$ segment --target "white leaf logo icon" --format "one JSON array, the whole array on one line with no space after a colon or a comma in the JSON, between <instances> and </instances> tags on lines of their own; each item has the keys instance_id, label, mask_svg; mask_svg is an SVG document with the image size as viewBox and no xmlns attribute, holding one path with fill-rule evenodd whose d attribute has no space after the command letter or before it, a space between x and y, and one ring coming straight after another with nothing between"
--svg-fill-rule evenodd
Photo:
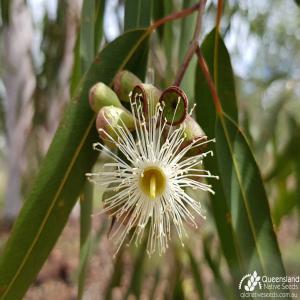
<instances>
[{"instance_id":1,"label":"white leaf logo icon","mask_svg":"<svg viewBox=\"0 0 300 300\"><path fill-rule=\"evenodd\" d=\"M260 280L261 280L261 276L258 276L257 272L255 271L254 270L253 274L245 274L240 281L239 285L239 289L241 289L243 287L245 291L252 292L257 287L255 286L259 286L259 289L261 289L261 285Z\"/></svg>"}]
</instances>

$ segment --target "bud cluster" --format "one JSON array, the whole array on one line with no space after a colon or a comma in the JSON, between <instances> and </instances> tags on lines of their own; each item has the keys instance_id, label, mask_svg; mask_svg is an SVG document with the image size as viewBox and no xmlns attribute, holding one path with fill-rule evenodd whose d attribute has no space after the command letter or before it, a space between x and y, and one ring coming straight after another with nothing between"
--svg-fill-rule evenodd
<instances>
[{"instance_id":1,"label":"bud cluster","mask_svg":"<svg viewBox=\"0 0 300 300\"><path fill-rule=\"evenodd\" d=\"M183 126L184 130L184 140L183 147L189 145L193 140L201 138L205 141L206 138L200 126L191 116L188 112L188 98L184 92L177 86L172 86L162 91L151 84L142 83L140 79L132 73L126 70L118 72L113 83L113 89L101 82L97 83L90 89L89 98L89 103L92 110L97 113L96 126L100 137L106 145L111 148L116 147L116 141L120 128L131 131L135 128L134 124L135 120L131 112L124 107L121 102L130 102L130 99L136 99L137 95L141 103L145 119L150 118L155 114L158 105L164 108L161 110L162 118L166 123L166 127L172 127ZM187 153L187 155L192 155L203 152L203 149L193 149L193 153Z\"/></svg>"}]
</instances>

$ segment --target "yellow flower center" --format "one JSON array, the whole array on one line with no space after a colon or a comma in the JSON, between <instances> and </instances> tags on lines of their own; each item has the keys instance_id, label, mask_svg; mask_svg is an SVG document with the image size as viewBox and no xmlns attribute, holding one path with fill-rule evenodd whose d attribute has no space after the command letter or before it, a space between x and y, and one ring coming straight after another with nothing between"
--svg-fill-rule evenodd
<instances>
[{"instance_id":1,"label":"yellow flower center","mask_svg":"<svg viewBox=\"0 0 300 300\"><path fill-rule=\"evenodd\" d=\"M166 178L164 173L162 169L158 167L154 166L152 166L144 169L144 170L140 176L140 180L139 181L140 187L145 195L152 199L154 199L159 196L165 191L166 183Z\"/></svg>"}]
</instances>

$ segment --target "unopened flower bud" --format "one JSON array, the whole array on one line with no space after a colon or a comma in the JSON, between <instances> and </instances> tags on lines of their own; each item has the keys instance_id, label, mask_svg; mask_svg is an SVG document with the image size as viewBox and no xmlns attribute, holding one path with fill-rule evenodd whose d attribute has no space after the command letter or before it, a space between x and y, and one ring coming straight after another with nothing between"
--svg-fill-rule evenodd
<instances>
[{"instance_id":1,"label":"unopened flower bud","mask_svg":"<svg viewBox=\"0 0 300 300\"><path fill-rule=\"evenodd\" d=\"M183 90L176 86L171 86L163 91L161 95L159 100L163 107L163 116L166 120L168 125L176 126L184 121L187 115L188 99L186 95Z\"/></svg>"},{"instance_id":2,"label":"unopened flower bud","mask_svg":"<svg viewBox=\"0 0 300 300\"><path fill-rule=\"evenodd\" d=\"M111 105L117 107L122 107L122 106L118 98L118 97L112 89L105 84L101 82L100 82L94 85L90 90L89 95L89 99L90 107L91 107L93 111L98 112L102 107Z\"/></svg>"},{"instance_id":3,"label":"unopened flower bud","mask_svg":"<svg viewBox=\"0 0 300 300\"><path fill-rule=\"evenodd\" d=\"M112 106L106 106L100 109L97 116L96 125L98 131L100 136L103 140L106 145L110 147L115 147L118 142L120 134L123 136L122 129L126 128L130 131L134 129L134 121L133 117L130 112L129 112L124 108L115 107L111 105Z\"/></svg>"},{"instance_id":4,"label":"unopened flower bud","mask_svg":"<svg viewBox=\"0 0 300 300\"><path fill-rule=\"evenodd\" d=\"M137 76L130 72L126 70L122 70L124 71L119 71L114 80L113 86L114 90L118 96L121 101L127 102L131 101L129 95L133 89L136 85L141 83L141 81Z\"/></svg>"},{"instance_id":5,"label":"unopened flower bud","mask_svg":"<svg viewBox=\"0 0 300 300\"><path fill-rule=\"evenodd\" d=\"M197 140L200 142L198 146L188 151L187 155L195 155L203 153L206 147L207 135L206 137L202 129L198 123L189 115L187 115L182 125L184 129L184 140L181 148L185 147L194 141ZM205 143L203 144L201 146L201 143Z\"/></svg>"},{"instance_id":6,"label":"unopened flower bud","mask_svg":"<svg viewBox=\"0 0 300 300\"><path fill-rule=\"evenodd\" d=\"M131 97L133 101L137 101L135 102L141 101L145 118L147 119L155 114L156 110L156 106L159 101L161 93L161 91L157 88L151 84L146 84L142 83L144 84L139 84L134 87Z\"/></svg>"}]
</instances>

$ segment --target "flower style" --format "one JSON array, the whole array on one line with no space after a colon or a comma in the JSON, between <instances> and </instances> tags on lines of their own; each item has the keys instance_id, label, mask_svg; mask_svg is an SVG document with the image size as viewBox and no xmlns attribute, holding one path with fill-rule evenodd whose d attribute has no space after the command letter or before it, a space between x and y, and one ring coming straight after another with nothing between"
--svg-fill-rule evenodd
<instances>
[{"instance_id":1,"label":"flower style","mask_svg":"<svg viewBox=\"0 0 300 300\"><path fill-rule=\"evenodd\" d=\"M117 219L117 226L110 238L116 238L118 245L117 252L129 234L130 242L134 239L136 244L140 243L147 227L149 226L147 246L147 251L150 256L158 249L159 254L164 253L168 247L168 243L171 238L171 229L173 223L182 245L186 231L184 227L185 222L197 228L194 213L205 218L204 212L199 202L194 199L186 192L186 188L214 193L211 186L202 180L206 178L218 178L202 167L204 156L213 155L212 151L190 155L192 149L197 149L212 141L203 136L195 139L184 146L185 134L185 127L184 123L177 126L169 126L163 115L165 105L164 102L159 102L151 106L151 101L146 102L148 107L144 111L142 95L138 93L130 96L130 102L134 125L134 130L128 128L121 118L118 126L110 126L109 130L99 128L99 133L110 145L114 145L119 151L119 156L109 147L97 142L93 145L95 150L105 151L113 161L105 164L102 172L86 174L89 179L106 187L110 192L109 198L104 199L103 211ZM179 96L174 112L175 116L178 105L181 100ZM105 121L109 123L109 117Z\"/></svg>"}]
</instances>

